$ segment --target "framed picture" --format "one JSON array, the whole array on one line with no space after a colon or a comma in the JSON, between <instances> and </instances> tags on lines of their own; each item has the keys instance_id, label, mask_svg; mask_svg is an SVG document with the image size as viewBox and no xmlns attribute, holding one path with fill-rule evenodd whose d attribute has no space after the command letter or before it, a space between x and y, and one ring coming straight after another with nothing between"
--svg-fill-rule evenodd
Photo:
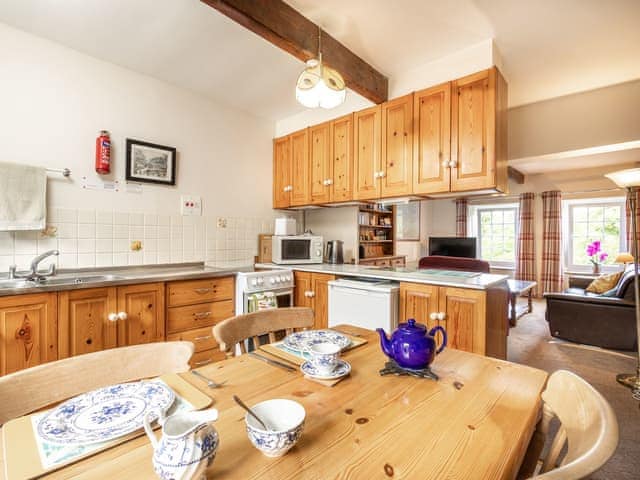
<instances>
[{"instance_id":1,"label":"framed picture","mask_svg":"<svg viewBox=\"0 0 640 480\"><path fill-rule=\"evenodd\" d=\"M126 180L137 182L171 185L175 185L176 157L176 148L151 143L132 139L126 139Z\"/></svg>"},{"instance_id":2,"label":"framed picture","mask_svg":"<svg viewBox=\"0 0 640 480\"><path fill-rule=\"evenodd\" d=\"M406 204L402 204L396 205L396 240L401 241L420 241L420 201L413 201Z\"/></svg>"}]
</instances>

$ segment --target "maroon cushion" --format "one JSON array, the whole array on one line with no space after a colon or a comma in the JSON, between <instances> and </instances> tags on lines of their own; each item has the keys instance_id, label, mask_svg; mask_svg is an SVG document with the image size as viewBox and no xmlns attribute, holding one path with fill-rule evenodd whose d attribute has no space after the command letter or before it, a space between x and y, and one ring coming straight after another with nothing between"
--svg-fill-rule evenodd
<instances>
[{"instance_id":1,"label":"maroon cushion","mask_svg":"<svg viewBox=\"0 0 640 480\"><path fill-rule=\"evenodd\" d=\"M462 257L440 256L433 255L433 256L424 257L419 260L419 269L439 269L465 271L488 273L490 272L490 266L489 262L479 259Z\"/></svg>"}]
</instances>

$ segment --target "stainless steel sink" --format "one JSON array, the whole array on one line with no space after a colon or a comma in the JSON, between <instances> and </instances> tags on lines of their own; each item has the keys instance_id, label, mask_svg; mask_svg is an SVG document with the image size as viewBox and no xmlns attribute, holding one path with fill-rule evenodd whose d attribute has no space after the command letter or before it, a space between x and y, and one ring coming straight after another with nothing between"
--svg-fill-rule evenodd
<instances>
[{"instance_id":1,"label":"stainless steel sink","mask_svg":"<svg viewBox=\"0 0 640 480\"><path fill-rule=\"evenodd\" d=\"M38 286L36 282L29 281L22 279L16 279L12 280L6 279L4 280L0 280L0 289L13 289L30 288Z\"/></svg>"},{"instance_id":2,"label":"stainless steel sink","mask_svg":"<svg viewBox=\"0 0 640 480\"><path fill-rule=\"evenodd\" d=\"M125 278L117 275L76 275L70 276L55 276L46 278L37 283L33 282L35 286L49 286L72 285L98 283L119 280Z\"/></svg>"}]
</instances>

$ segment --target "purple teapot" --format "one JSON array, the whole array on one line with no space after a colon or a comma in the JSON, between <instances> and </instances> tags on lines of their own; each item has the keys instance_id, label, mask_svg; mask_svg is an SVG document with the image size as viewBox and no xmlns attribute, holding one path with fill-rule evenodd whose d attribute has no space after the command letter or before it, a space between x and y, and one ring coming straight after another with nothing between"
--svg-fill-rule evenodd
<instances>
[{"instance_id":1,"label":"purple teapot","mask_svg":"<svg viewBox=\"0 0 640 480\"><path fill-rule=\"evenodd\" d=\"M380 328L376 330L380 336L381 347L384 353L401 367L412 369L422 369L431 364L437 354L439 354L445 347L447 343L447 337L445 329L439 325L427 332L427 327L421 323L416 323L415 319L410 319L405 323L400 323L398 327L393 333L390 340L387 336L384 330ZM443 338L442 344L436 351L436 342L434 336L437 331L441 331Z\"/></svg>"}]
</instances>

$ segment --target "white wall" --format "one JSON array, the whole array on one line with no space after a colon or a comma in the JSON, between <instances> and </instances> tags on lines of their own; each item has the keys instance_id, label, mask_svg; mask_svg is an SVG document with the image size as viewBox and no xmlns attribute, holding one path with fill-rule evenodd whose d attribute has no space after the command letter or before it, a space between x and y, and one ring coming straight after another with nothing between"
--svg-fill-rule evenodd
<instances>
[{"instance_id":1,"label":"white wall","mask_svg":"<svg viewBox=\"0 0 640 480\"><path fill-rule=\"evenodd\" d=\"M48 188L48 204L51 208L49 221L64 224L66 250L62 266L122 264L124 258L113 244L109 252L99 252L86 241L80 252L77 229L80 223L95 226L82 229L90 237L81 240L108 240L94 234L99 219L114 227L115 213L140 212L150 214L148 227L168 225L176 231L165 255L149 255L148 262L140 255L126 259L129 263L154 263L153 259L167 261L217 259L242 261L257 248L255 235L270 225L274 213L271 208L273 123L215 103L204 97L86 55L0 23L0 160L72 170L71 181L52 173ZM94 170L95 137L102 128L111 131L113 171L106 179L124 182L125 168L124 144L127 137L173 146L178 149L177 187L143 185L141 193L83 190L81 178L85 175L91 183L99 179ZM42 239L34 234L6 235L0 236L0 272L5 271L8 263L16 261L21 265L38 250L58 244L58 239ZM178 215L180 194L200 195L203 201L203 217L187 221L197 226L193 238L188 228L184 233L182 218ZM215 218L229 217L228 229L220 232L225 241L216 244ZM136 216L130 227L145 227L144 217ZM144 232L134 228L135 239Z\"/></svg>"},{"instance_id":2,"label":"white wall","mask_svg":"<svg viewBox=\"0 0 640 480\"><path fill-rule=\"evenodd\" d=\"M322 236L325 243L330 240L341 240L344 242L343 247L344 263L350 263L357 255L358 229L357 223L359 207L349 206L344 207L328 208L310 210L306 211L305 227L312 230L314 234Z\"/></svg>"}]
</instances>

